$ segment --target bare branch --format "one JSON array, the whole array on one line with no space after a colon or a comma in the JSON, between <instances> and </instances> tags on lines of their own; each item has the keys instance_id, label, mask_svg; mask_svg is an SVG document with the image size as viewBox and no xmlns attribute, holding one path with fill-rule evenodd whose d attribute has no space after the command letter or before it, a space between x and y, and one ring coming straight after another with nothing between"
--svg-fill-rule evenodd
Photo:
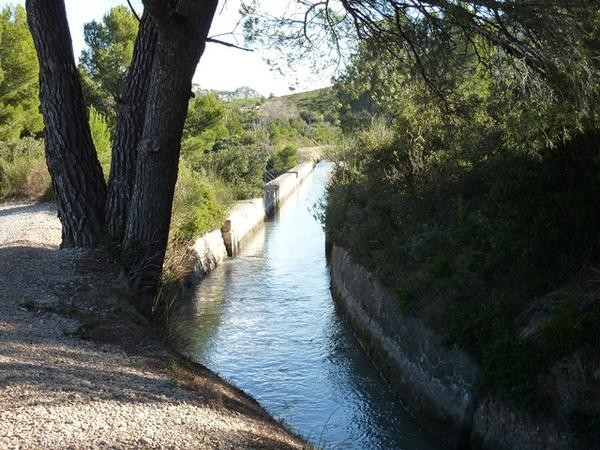
<instances>
[{"instance_id":1,"label":"bare branch","mask_svg":"<svg viewBox=\"0 0 600 450\"><path fill-rule=\"evenodd\" d=\"M205 42L213 43L237 49L248 52L252 52L255 50L248 48L239 46L235 44L220 40L212 37L208 37Z\"/></svg>"},{"instance_id":2,"label":"bare branch","mask_svg":"<svg viewBox=\"0 0 600 450\"><path fill-rule=\"evenodd\" d=\"M130 0L127 0L127 2L132 13L139 23L141 21L140 17L134 8Z\"/></svg>"}]
</instances>

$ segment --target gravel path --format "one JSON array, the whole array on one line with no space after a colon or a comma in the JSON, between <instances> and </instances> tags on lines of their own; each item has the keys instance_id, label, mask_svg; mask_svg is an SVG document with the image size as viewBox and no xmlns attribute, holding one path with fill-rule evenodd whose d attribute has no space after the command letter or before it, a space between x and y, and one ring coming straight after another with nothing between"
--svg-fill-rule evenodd
<instances>
[{"instance_id":1,"label":"gravel path","mask_svg":"<svg viewBox=\"0 0 600 450\"><path fill-rule=\"evenodd\" d=\"M155 339L143 322L122 299L124 290L115 265L108 263L105 254L75 250L56 250L60 240L60 227L52 205L0 204L0 449L161 448L209 449L244 448L304 448L306 444L272 420L254 400L205 369L178 356Z\"/></svg>"}]
</instances>

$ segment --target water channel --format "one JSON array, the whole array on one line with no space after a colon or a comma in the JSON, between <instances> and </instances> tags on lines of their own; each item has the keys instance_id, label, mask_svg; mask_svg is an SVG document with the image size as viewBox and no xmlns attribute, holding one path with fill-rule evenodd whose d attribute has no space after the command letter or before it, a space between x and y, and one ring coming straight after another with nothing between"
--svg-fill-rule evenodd
<instances>
[{"instance_id":1,"label":"water channel","mask_svg":"<svg viewBox=\"0 0 600 450\"><path fill-rule=\"evenodd\" d=\"M228 260L209 275L196 289L192 314L187 310L179 328L185 336L185 353L253 396L275 417L283 421L317 447L331 449L442 449L442 445L424 430L401 406L371 363L335 307L329 289L330 279L324 251L324 234L320 225L313 217L314 204L322 197L331 167L330 163L320 163L313 173L282 207L274 218L245 244L240 256Z\"/></svg>"}]
</instances>

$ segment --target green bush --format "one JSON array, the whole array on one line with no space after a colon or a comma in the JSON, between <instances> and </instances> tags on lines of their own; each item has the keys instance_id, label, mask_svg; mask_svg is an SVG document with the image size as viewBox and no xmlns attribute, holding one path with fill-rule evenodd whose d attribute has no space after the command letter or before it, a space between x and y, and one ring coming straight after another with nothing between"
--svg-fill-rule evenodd
<instances>
[{"instance_id":1,"label":"green bush","mask_svg":"<svg viewBox=\"0 0 600 450\"><path fill-rule=\"evenodd\" d=\"M301 119L309 125L319 122L323 122L323 116L318 114L317 112L309 110L302 110L304 111L300 111L300 115Z\"/></svg>"},{"instance_id":2,"label":"green bush","mask_svg":"<svg viewBox=\"0 0 600 450\"><path fill-rule=\"evenodd\" d=\"M560 307L548 329L533 342L520 340L514 334L515 320L530 301L568 285L579 270L600 255L600 204L600 165L598 161L598 135L594 132L582 133L560 144L534 154L508 150L483 152L470 159L453 157L447 149L425 152L406 145L405 136L376 122L371 129L358 133L339 149L337 155L344 162L335 169L334 182L327 188L326 227L333 241L345 247L397 294L399 311L418 315L478 359L482 365L482 384L514 400L533 403L538 375L552 361L580 347L599 345L594 323L599 311L580 312L572 302Z\"/></svg>"},{"instance_id":3,"label":"green bush","mask_svg":"<svg viewBox=\"0 0 600 450\"><path fill-rule=\"evenodd\" d=\"M89 121L91 134L96 150L98 158L102 168L105 179L108 180L111 161L111 154L112 138L108 123L104 115L97 111L94 107L89 107Z\"/></svg>"},{"instance_id":4,"label":"green bush","mask_svg":"<svg viewBox=\"0 0 600 450\"><path fill-rule=\"evenodd\" d=\"M212 151L202 155L194 161L194 169L205 174L213 174L229 186L235 200L240 200L262 196L264 185L263 179L267 162L267 151L252 141L248 143L240 139L230 139L223 141L217 142Z\"/></svg>"},{"instance_id":5,"label":"green bush","mask_svg":"<svg viewBox=\"0 0 600 450\"><path fill-rule=\"evenodd\" d=\"M296 147L289 145L287 145L277 152L269 159L268 163L268 167L271 171L274 178L286 172L290 169L294 167L298 164L298 151Z\"/></svg>"},{"instance_id":6,"label":"green bush","mask_svg":"<svg viewBox=\"0 0 600 450\"><path fill-rule=\"evenodd\" d=\"M218 194L213 183L183 165L181 165L174 197L171 225L171 241L178 242L189 242L198 237L221 226L226 212L226 206L220 203L217 198Z\"/></svg>"},{"instance_id":7,"label":"green bush","mask_svg":"<svg viewBox=\"0 0 600 450\"><path fill-rule=\"evenodd\" d=\"M43 142L32 138L25 138L11 141L0 141L0 199L14 198L31 199L49 198L51 190L51 180L46 165Z\"/></svg>"}]
</instances>

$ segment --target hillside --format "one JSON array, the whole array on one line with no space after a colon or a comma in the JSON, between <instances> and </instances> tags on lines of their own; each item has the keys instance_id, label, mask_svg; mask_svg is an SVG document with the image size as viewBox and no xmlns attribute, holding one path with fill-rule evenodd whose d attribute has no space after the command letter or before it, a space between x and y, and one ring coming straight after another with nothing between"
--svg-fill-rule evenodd
<instances>
[{"instance_id":1,"label":"hillside","mask_svg":"<svg viewBox=\"0 0 600 450\"><path fill-rule=\"evenodd\" d=\"M330 116L337 117L336 109L335 109L337 101L333 87L324 88L310 91L296 93L280 97L292 103L300 110L311 111L322 115L326 117Z\"/></svg>"}]
</instances>

